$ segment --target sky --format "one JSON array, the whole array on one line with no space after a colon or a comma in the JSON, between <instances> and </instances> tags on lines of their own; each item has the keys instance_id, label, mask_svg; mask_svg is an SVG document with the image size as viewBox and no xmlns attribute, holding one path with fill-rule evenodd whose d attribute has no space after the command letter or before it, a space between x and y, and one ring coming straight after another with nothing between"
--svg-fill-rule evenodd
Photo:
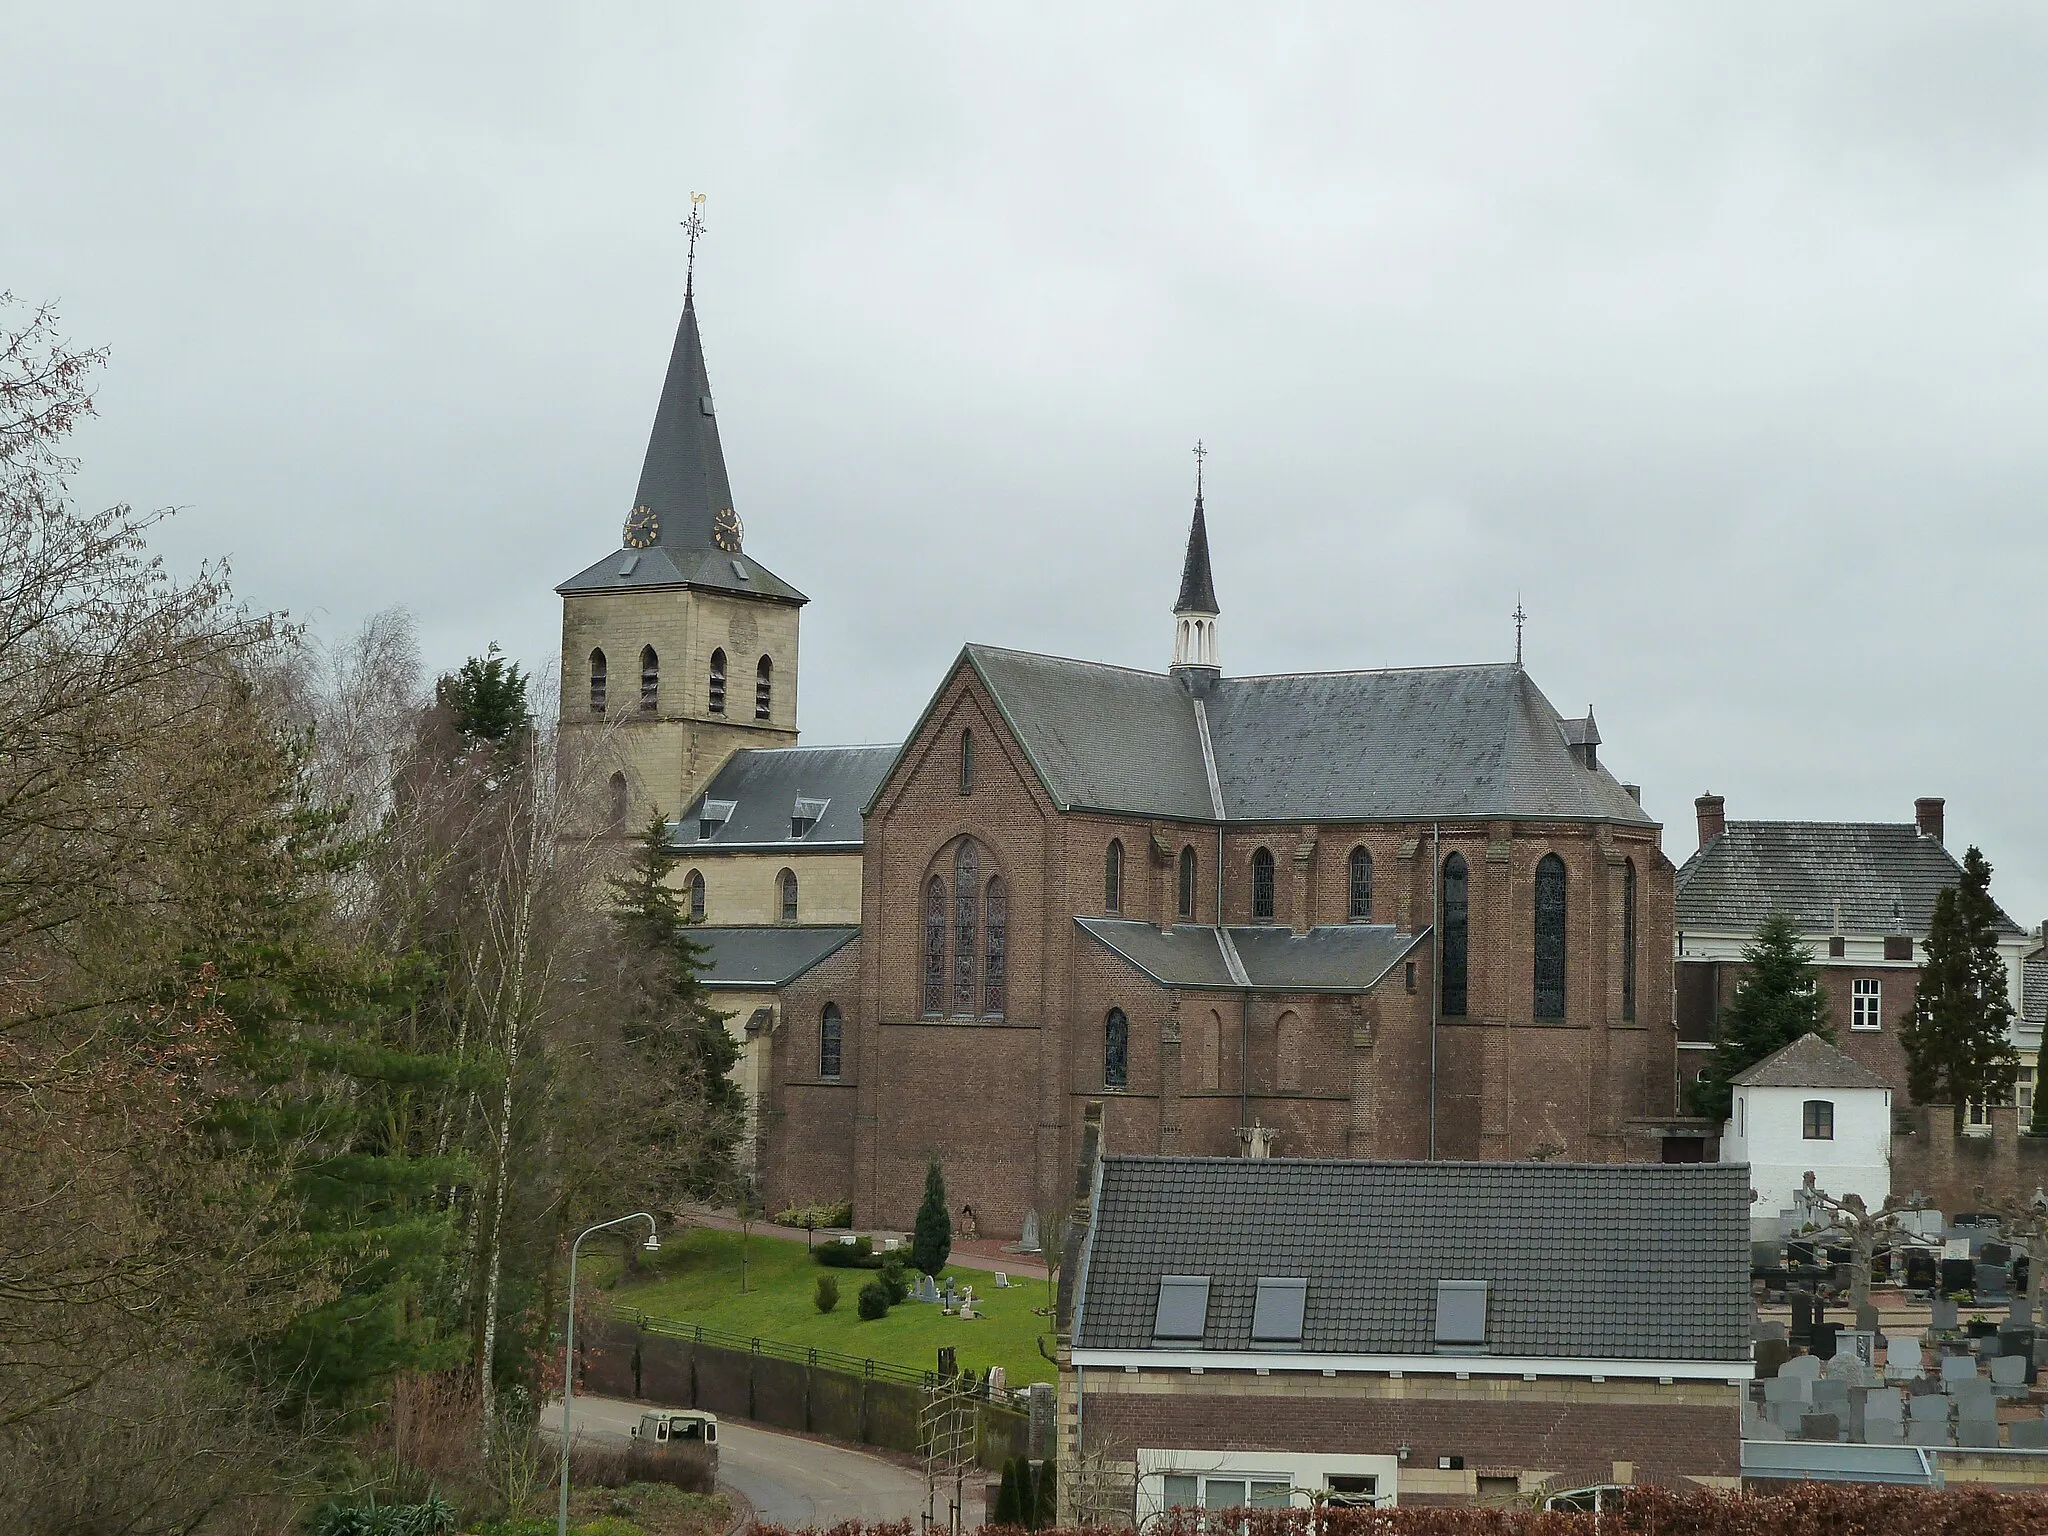
<instances>
[{"instance_id":1,"label":"sky","mask_svg":"<svg viewBox=\"0 0 2048 1536\"><path fill-rule=\"evenodd\" d=\"M394 603L417 614L429 665L447 669L494 641L536 670L554 668L561 582L619 544L682 298L688 194L706 193L698 309L747 550L804 592L799 725L810 743L900 740L967 640L1163 669L1192 495L1192 444L1204 440L1224 668L1235 674L1508 660L1520 600L1530 673L1564 714L1596 710L1607 767L1640 785L1675 861L1694 849L1693 797L1724 793L1730 817L1910 821L1915 795L1946 795L1949 844L1982 843L2003 905L2030 928L2048 914L2048 721L2042 700L2048 259L2048 14L2038 4L1392 5L43 5L0 0L9 149L0 216L0 289L59 304L67 336L112 350L74 484L82 501L181 509L159 543L175 569L226 556L240 594L337 637Z\"/></svg>"}]
</instances>

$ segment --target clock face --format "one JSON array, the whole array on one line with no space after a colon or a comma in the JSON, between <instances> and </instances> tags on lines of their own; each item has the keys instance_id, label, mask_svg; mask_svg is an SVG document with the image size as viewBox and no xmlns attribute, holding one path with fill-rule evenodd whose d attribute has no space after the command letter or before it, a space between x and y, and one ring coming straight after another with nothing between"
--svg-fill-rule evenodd
<instances>
[{"instance_id":1,"label":"clock face","mask_svg":"<svg viewBox=\"0 0 2048 1536\"><path fill-rule=\"evenodd\" d=\"M713 541L720 549L730 553L740 553L743 529L741 521L736 513L730 508L719 509L714 518L712 532Z\"/></svg>"},{"instance_id":2,"label":"clock face","mask_svg":"<svg viewBox=\"0 0 2048 1536\"><path fill-rule=\"evenodd\" d=\"M629 515L624 527L624 540L627 547L635 549L647 549L655 543L659 534L659 522L657 513L644 505L636 505Z\"/></svg>"}]
</instances>

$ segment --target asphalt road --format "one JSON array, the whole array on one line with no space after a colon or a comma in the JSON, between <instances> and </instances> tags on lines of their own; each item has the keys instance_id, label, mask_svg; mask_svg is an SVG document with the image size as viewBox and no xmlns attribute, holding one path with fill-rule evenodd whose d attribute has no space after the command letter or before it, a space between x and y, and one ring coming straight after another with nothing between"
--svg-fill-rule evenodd
<instances>
[{"instance_id":1,"label":"asphalt road","mask_svg":"<svg viewBox=\"0 0 2048 1536\"><path fill-rule=\"evenodd\" d=\"M747 1498L760 1522L791 1527L826 1527L844 1521L877 1522L919 1518L925 1510L925 1491L921 1476L891 1460L835 1445L728 1420L720 1420L720 1481ZM607 1398L578 1396L573 1405L572 1433L593 1439L622 1441L647 1405ZM980 1499L969 1489L966 1527L981 1523ZM540 1421L551 1434L560 1426L560 1404L556 1402ZM942 1521L947 1512L943 1501L935 1512Z\"/></svg>"}]
</instances>

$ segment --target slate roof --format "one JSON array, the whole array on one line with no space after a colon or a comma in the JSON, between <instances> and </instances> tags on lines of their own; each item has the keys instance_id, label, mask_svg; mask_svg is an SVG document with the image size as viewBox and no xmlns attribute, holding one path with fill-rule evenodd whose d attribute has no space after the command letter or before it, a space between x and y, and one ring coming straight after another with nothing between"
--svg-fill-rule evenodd
<instances>
[{"instance_id":1,"label":"slate roof","mask_svg":"<svg viewBox=\"0 0 2048 1536\"><path fill-rule=\"evenodd\" d=\"M700 848L734 849L762 848L858 850L864 841L863 808L900 751L896 745L874 746L743 749L733 754L669 830L669 847L681 855ZM792 836L792 814L799 799L828 801L818 822L802 838ZM704 800L731 802L735 809L709 840L700 836Z\"/></svg>"},{"instance_id":2,"label":"slate roof","mask_svg":"<svg viewBox=\"0 0 2048 1536\"><path fill-rule=\"evenodd\" d=\"M1174 607L1174 613L1218 614L1219 610L1214 585L1202 499L1198 492L1186 551L1179 595Z\"/></svg>"},{"instance_id":3,"label":"slate roof","mask_svg":"<svg viewBox=\"0 0 2048 1536\"><path fill-rule=\"evenodd\" d=\"M1433 1355L1435 1288L1439 1278L1489 1281L1489 1352L1497 1356L1745 1363L1750 1359L1749 1168L1741 1165L1575 1165L1527 1163L1406 1163L1286 1159L1109 1157L1102 1163L1100 1192L1079 1280L1076 1349L1149 1349L1159 1279L1163 1274L1212 1276L1204 1349L1246 1351L1258 1277L1306 1277L1305 1353Z\"/></svg>"},{"instance_id":4,"label":"slate roof","mask_svg":"<svg viewBox=\"0 0 2048 1536\"><path fill-rule=\"evenodd\" d=\"M1300 936L1283 926L1232 926L1227 931L1252 988L1263 991L1368 991L1427 937L1429 930L1403 934L1388 924L1319 926ZM1178 925L1163 935L1156 924L1128 919L1075 918L1080 928L1163 985L1200 990L1238 990L1213 925Z\"/></svg>"},{"instance_id":5,"label":"slate roof","mask_svg":"<svg viewBox=\"0 0 2048 1536\"><path fill-rule=\"evenodd\" d=\"M1809 1033L1732 1078L1734 1085L1774 1088L1859 1089L1889 1089L1892 1085L1884 1077L1842 1053L1817 1034Z\"/></svg>"},{"instance_id":6,"label":"slate roof","mask_svg":"<svg viewBox=\"0 0 2048 1536\"><path fill-rule=\"evenodd\" d=\"M1925 935L1930 925L1937 892L1961 882L1961 863L1934 837L1921 835L1914 824L1771 821L1729 821L1725 831L1701 847L1680 868L1677 878L1678 928L1753 931L1776 910L1788 914L1802 931ZM1999 932L2016 936L2024 931L2000 910ZM1835 908L1839 900L1841 929L1836 928Z\"/></svg>"},{"instance_id":7,"label":"slate roof","mask_svg":"<svg viewBox=\"0 0 2048 1536\"><path fill-rule=\"evenodd\" d=\"M2039 1025L2048 1024L2048 951L2024 958L2020 1015L2025 1022Z\"/></svg>"},{"instance_id":8,"label":"slate roof","mask_svg":"<svg viewBox=\"0 0 2048 1536\"><path fill-rule=\"evenodd\" d=\"M688 935L710 951L703 980L709 988L777 988L800 977L860 935L856 925L820 925L816 926L692 927Z\"/></svg>"},{"instance_id":9,"label":"slate roof","mask_svg":"<svg viewBox=\"0 0 2048 1536\"><path fill-rule=\"evenodd\" d=\"M1573 758L1560 715L1520 667L1500 664L1384 671L1221 678L1203 696L1224 816L1233 821L1392 820L1503 818L1593 820L1649 827L1657 824L1604 768L1586 769ZM1216 816L1192 696L1168 675L975 645L965 652L1060 807L1201 820Z\"/></svg>"}]
</instances>

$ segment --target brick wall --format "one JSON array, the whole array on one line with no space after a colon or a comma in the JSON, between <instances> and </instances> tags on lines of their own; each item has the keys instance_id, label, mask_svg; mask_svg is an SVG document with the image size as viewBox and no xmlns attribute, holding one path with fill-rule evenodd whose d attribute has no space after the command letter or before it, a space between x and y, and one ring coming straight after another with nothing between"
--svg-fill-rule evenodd
<instances>
[{"instance_id":1,"label":"brick wall","mask_svg":"<svg viewBox=\"0 0 2048 1536\"><path fill-rule=\"evenodd\" d=\"M770 1043L758 1118L757 1177L761 1198L771 1211L793 1204L832 1203L854 1197L853 1147L856 1097L862 1069L861 1042L855 1023L862 940L858 938L782 990L779 1025ZM835 1082L818 1074L821 1024L826 1003L835 1003L842 1011L841 1077Z\"/></svg>"},{"instance_id":2,"label":"brick wall","mask_svg":"<svg viewBox=\"0 0 2048 1536\"><path fill-rule=\"evenodd\" d=\"M1895 1103L1905 1103L1907 1067L1900 1039L1900 1019L1912 1006L1919 974L1917 965L1831 960L1820 954L1813 965L1828 999L1828 1017L1837 1046L1844 1054L1883 1076L1895 1091ZM1678 963L1686 978L1682 987L1690 1008L1703 1011L1696 1025L1706 1028L1731 1001L1750 968L1738 961L1687 960ZM1873 1031L1852 1028L1854 984L1860 979L1880 984L1880 1028Z\"/></svg>"}]
</instances>

